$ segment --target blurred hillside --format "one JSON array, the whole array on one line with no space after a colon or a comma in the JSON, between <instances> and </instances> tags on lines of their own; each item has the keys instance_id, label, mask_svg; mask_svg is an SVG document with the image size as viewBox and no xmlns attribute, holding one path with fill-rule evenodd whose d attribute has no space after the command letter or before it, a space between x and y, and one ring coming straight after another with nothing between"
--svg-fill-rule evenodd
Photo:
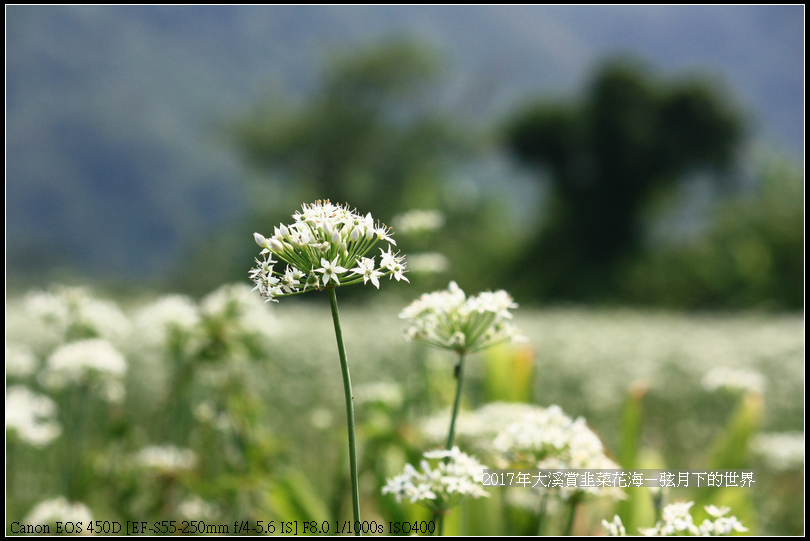
<instances>
[{"instance_id":1,"label":"blurred hillside","mask_svg":"<svg viewBox=\"0 0 810 541\"><path fill-rule=\"evenodd\" d=\"M305 106L318 91L324 66L349 52L392 36L409 36L428 44L443 55L440 77L429 92L434 108L481 133L531 95L574 91L587 83L597 62L610 52L628 51L646 58L657 70L710 73L726 82L752 122L753 140L788 149L793 160L803 157L803 20L801 7L616 8L366 7L67 7L13 6L7 9L7 219L7 267L10 285L40 284L47 280L89 276L110 283L126 281L178 286L188 282L175 274L198 244L220 231L249 223L247 181L263 175L244 163L225 127L267 100L290 107ZM497 178L496 189L513 196L495 204L522 202L524 219L532 219L531 203L538 197L532 182L521 184L513 168L495 166L477 177L460 168L449 172L484 186ZM490 208L493 217L511 209Z\"/></svg>"}]
</instances>

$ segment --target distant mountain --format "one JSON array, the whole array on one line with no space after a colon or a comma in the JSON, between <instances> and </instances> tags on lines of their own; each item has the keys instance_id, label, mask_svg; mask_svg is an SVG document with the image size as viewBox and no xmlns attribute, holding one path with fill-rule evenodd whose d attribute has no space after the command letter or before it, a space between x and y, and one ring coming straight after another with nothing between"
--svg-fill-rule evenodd
<instances>
[{"instance_id":1,"label":"distant mountain","mask_svg":"<svg viewBox=\"0 0 810 541\"><path fill-rule=\"evenodd\" d=\"M372 44L389 36L411 36L433 45L448 58L444 100L452 110L482 123L497 120L523 99L541 93L577 93L595 64L606 55L625 50L642 58L664 75L698 71L719 79L749 111L763 142L788 149L798 160L803 156L804 94L804 6L563 7L426 6L102 7L10 6L6 8L6 218L8 270L37 278L60 266L81 273L135 278L165 274L188 244L239 216L246 206L241 181L247 174L233 149L222 138L220 125L271 95L297 100L312 90L324 60L335 53Z\"/></svg>"}]
</instances>

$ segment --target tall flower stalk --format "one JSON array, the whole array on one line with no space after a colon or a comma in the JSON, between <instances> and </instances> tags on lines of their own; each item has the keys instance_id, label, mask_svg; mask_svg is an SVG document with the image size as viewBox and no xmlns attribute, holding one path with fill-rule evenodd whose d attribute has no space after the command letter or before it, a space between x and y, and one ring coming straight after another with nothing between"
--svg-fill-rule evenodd
<instances>
[{"instance_id":1,"label":"tall flower stalk","mask_svg":"<svg viewBox=\"0 0 810 541\"><path fill-rule=\"evenodd\" d=\"M453 351L459 356L455 369L456 389L445 450L453 450L456 421L458 416L463 386L464 364L467 355L517 338L517 332L509 321L512 317L510 310L518 307L510 295L504 291L484 292L468 298L455 282L450 282L448 289L423 295L403 310L399 317L409 320L411 326L405 331L408 339L439 348ZM438 523L438 534L443 534L443 516L450 510L436 505L433 517Z\"/></svg>"},{"instance_id":2,"label":"tall flower stalk","mask_svg":"<svg viewBox=\"0 0 810 541\"><path fill-rule=\"evenodd\" d=\"M406 281L404 257L391 251L396 244L391 236L393 232L382 223L374 221L370 213L363 216L346 206L335 205L327 200L303 205L302 210L293 215L294 223L274 228L274 233L270 238L254 232L254 240L262 249L249 276L264 300L277 302L276 298L302 293L308 290L325 290L329 297L343 379L347 419L354 525L361 524L358 482L354 410L350 376L337 303L336 288L340 286L370 282L379 290L379 280L386 276ZM387 242L387 250L380 249L380 263L376 263L376 256L367 257L380 241ZM283 271L275 268L281 264L285 265ZM359 528L355 528L355 534L360 534Z\"/></svg>"}]
</instances>

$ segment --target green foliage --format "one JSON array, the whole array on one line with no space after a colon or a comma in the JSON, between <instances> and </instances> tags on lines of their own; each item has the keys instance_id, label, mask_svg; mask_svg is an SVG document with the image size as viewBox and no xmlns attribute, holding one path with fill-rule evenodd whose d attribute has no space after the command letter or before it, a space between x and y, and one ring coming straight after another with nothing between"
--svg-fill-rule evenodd
<instances>
[{"instance_id":1,"label":"green foliage","mask_svg":"<svg viewBox=\"0 0 810 541\"><path fill-rule=\"evenodd\" d=\"M761 166L755 192L726 198L716 205L708 231L697 239L682 243L664 245L628 268L622 287L633 301L682 308L754 307L768 309L800 309L804 303L804 177L802 171L786 160L773 156Z\"/></svg>"},{"instance_id":2,"label":"green foliage","mask_svg":"<svg viewBox=\"0 0 810 541\"><path fill-rule=\"evenodd\" d=\"M506 146L520 162L547 168L553 183L550 210L543 230L526 249L517 269L529 295L535 298L600 299L615 292L614 274L619 264L639 251L643 235L641 220L643 210L654 193L677 182L684 174L700 168L725 168L732 162L741 133L739 113L732 109L719 91L699 80L665 82L651 78L641 66L624 61L607 63L597 73L581 103L541 101L516 113L506 127Z\"/></svg>"}]
</instances>

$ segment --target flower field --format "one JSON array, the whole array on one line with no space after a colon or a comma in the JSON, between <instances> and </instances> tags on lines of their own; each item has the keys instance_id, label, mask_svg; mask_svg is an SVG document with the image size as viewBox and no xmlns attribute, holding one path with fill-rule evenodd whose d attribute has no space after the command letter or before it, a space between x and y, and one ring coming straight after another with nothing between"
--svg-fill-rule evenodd
<instances>
[{"instance_id":1,"label":"flower field","mask_svg":"<svg viewBox=\"0 0 810 541\"><path fill-rule=\"evenodd\" d=\"M406 322L398 317L408 303L382 289L373 304L346 304L341 311L346 350L350 359L357 429L360 505L370 533L407 534L431 519L431 509L419 505L406 483L428 474L417 467L426 455L433 471L446 471L453 456L498 468L498 456L526 456L525 446L549 441L548 419L557 419L599 452L620 467L690 470L753 469L757 479L752 488L688 488L657 495L644 488L626 488L622 494L589 494L573 505L561 495L546 498L539 513L538 494L528 488L486 487L486 497L464 500L444 518L444 534L512 534L564 532L569 518L572 534L604 535L602 521L619 515L628 534L656 525L655 499L692 501L695 525L711 515L719 525L723 505L752 534L801 534L804 530L804 324L801 315L697 314L593 308L514 309L510 322L526 339L468 355L454 441L462 453L436 450L444 446L455 394L455 354L405 340ZM273 524L274 533L291 533L314 520L321 533L348 533L352 514L341 371L326 297L264 304L248 284L226 285L199 300L177 295L112 300L88 289L56 287L8 299L6 333L7 534L18 533L20 525L52 524L56 521L144 521L161 534L163 521L195 522L206 533L239 533L238 527ZM514 414L534 404L535 424L514 425ZM681 519L690 509L685 503L676 509ZM484 487L466 485L469 493L478 494Z\"/></svg>"}]
</instances>

